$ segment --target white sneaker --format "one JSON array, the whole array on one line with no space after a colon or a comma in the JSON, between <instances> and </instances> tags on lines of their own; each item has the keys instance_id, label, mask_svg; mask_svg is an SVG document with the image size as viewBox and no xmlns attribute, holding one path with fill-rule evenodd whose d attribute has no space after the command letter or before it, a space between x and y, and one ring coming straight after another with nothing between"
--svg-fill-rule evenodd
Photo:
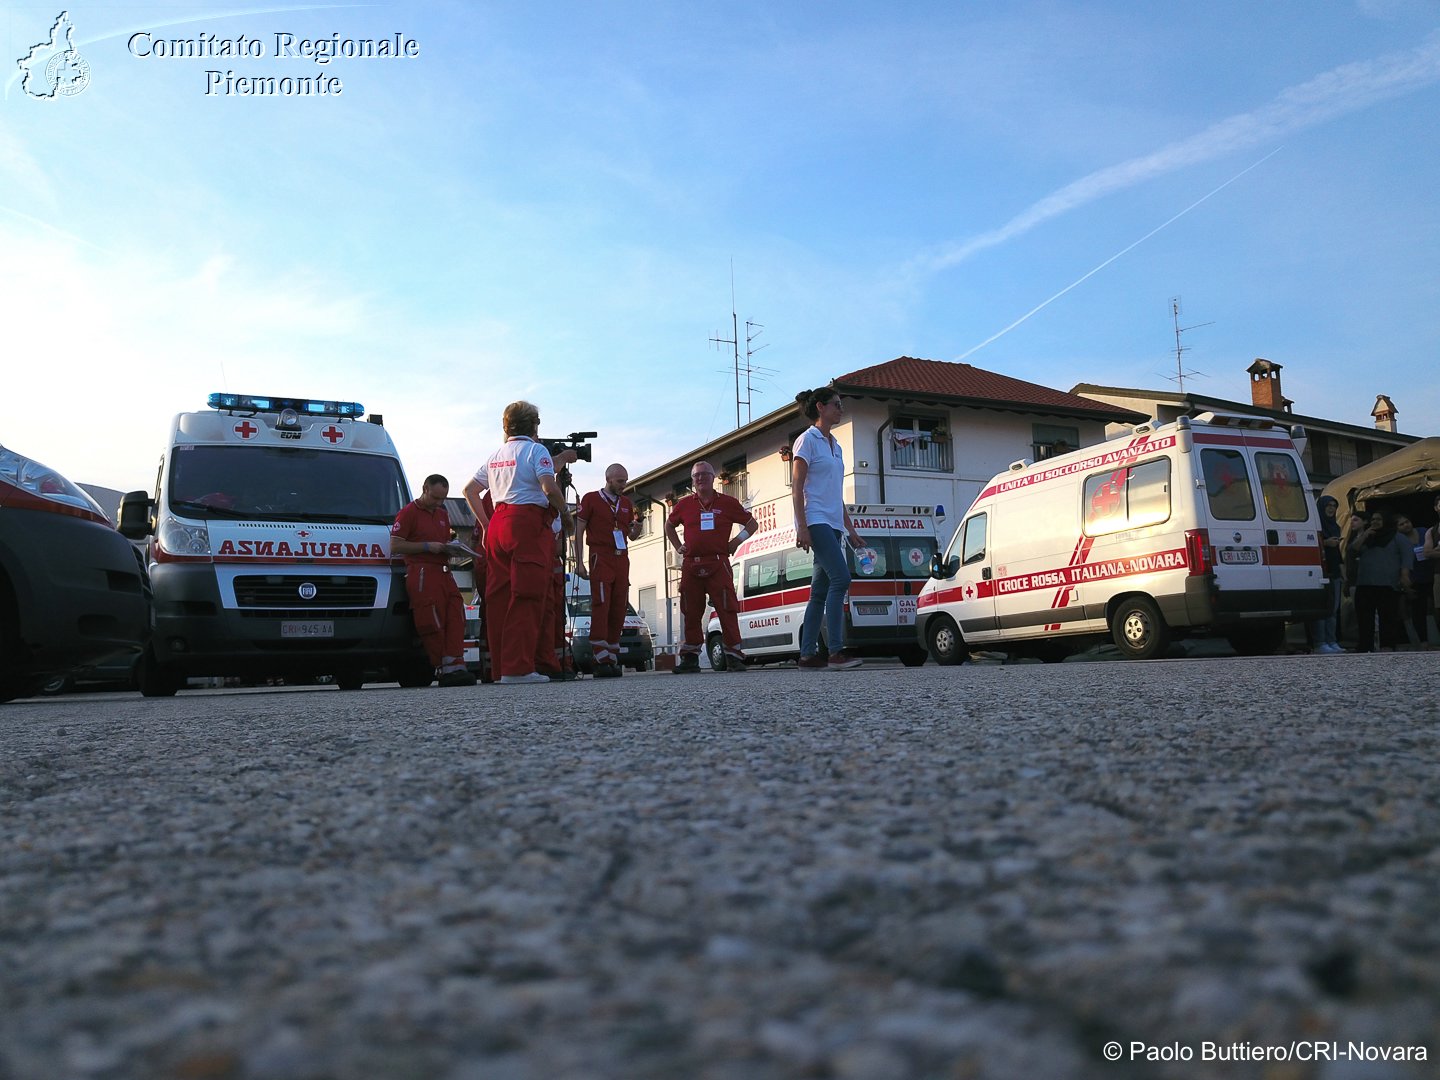
<instances>
[{"instance_id":1,"label":"white sneaker","mask_svg":"<svg viewBox=\"0 0 1440 1080\"><path fill-rule=\"evenodd\" d=\"M517 676L513 675L502 676L498 681L503 685L518 685L549 683L551 681L548 676L535 672Z\"/></svg>"}]
</instances>

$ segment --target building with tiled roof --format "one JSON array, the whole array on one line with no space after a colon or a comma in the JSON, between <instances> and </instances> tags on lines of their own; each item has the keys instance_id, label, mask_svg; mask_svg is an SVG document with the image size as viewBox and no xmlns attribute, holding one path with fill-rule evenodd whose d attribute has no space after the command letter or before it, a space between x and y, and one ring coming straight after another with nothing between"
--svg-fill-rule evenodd
<instances>
[{"instance_id":1,"label":"building with tiled roof","mask_svg":"<svg viewBox=\"0 0 1440 1080\"><path fill-rule=\"evenodd\" d=\"M895 506L942 506L946 514L942 544L987 480L1020 458L1038 459L1103 441L1108 424L1140 423L1148 417L1134 410L968 365L905 356L836 376L829 384L842 393L846 417L833 431L844 452L847 470L844 489L846 502ZM648 619L659 645L678 643L681 625L678 609L678 563L662 535L667 502L689 490L691 465L698 460L709 460L721 475L718 487L750 506L790 498L790 446L810 423L793 402L720 437L683 453L633 478L630 490L640 511L646 534L631 546L631 599Z\"/></svg>"}]
</instances>

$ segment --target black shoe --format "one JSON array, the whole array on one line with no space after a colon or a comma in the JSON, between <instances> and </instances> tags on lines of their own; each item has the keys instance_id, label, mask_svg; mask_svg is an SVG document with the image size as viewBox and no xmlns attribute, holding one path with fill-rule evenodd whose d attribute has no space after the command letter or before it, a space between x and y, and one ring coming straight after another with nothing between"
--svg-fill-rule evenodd
<instances>
[{"instance_id":1,"label":"black shoe","mask_svg":"<svg viewBox=\"0 0 1440 1080\"><path fill-rule=\"evenodd\" d=\"M691 654L683 657L678 661L674 669L674 674L680 674L697 673L701 671L698 655Z\"/></svg>"},{"instance_id":2,"label":"black shoe","mask_svg":"<svg viewBox=\"0 0 1440 1080\"><path fill-rule=\"evenodd\" d=\"M749 669L746 661L734 656L727 655L725 658L725 672L744 673Z\"/></svg>"},{"instance_id":3,"label":"black shoe","mask_svg":"<svg viewBox=\"0 0 1440 1080\"><path fill-rule=\"evenodd\" d=\"M595 669L594 674L594 678L620 678L622 673L617 664L610 662L598 664Z\"/></svg>"},{"instance_id":4,"label":"black shoe","mask_svg":"<svg viewBox=\"0 0 1440 1080\"><path fill-rule=\"evenodd\" d=\"M477 681L476 677L467 670L456 670L439 675L438 685L443 687L472 686L476 685Z\"/></svg>"}]
</instances>

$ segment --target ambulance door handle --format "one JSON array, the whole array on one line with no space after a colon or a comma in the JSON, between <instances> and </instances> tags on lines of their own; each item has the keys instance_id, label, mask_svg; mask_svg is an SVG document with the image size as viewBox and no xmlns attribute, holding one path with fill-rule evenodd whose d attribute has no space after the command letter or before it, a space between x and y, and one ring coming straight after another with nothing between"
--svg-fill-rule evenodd
<instances>
[{"instance_id":1,"label":"ambulance door handle","mask_svg":"<svg viewBox=\"0 0 1440 1080\"><path fill-rule=\"evenodd\" d=\"M990 567L984 567L982 570L982 578L989 581L992 577L992 571Z\"/></svg>"},{"instance_id":2,"label":"ambulance door handle","mask_svg":"<svg viewBox=\"0 0 1440 1080\"><path fill-rule=\"evenodd\" d=\"M1266 532L1267 544L1274 546L1279 545L1279 532L1275 529L1271 529Z\"/></svg>"}]
</instances>

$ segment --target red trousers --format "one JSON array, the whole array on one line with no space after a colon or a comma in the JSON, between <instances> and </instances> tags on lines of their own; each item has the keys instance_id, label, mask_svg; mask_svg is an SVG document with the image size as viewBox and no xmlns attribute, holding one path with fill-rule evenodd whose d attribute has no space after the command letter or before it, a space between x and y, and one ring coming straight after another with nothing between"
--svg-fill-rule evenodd
<instances>
[{"instance_id":1,"label":"red trousers","mask_svg":"<svg viewBox=\"0 0 1440 1080\"><path fill-rule=\"evenodd\" d=\"M627 612L629 585L629 568L628 555L611 551L597 551L592 548L589 571L590 576L591 610L590 638L595 663L620 662L620 641Z\"/></svg>"},{"instance_id":2,"label":"red trousers","mask_svg":"<svg viewBox=\"0 0 1440 1080\"><path fill-rule=\"evenodd\" d=\"M714 608L721 626L725 652L743 660L744 655L739 646L738 606L729 561L719 556L685 558L679 587L684 629L684 642L679 649L680 655L699 654L705 639L705 628L702 623L707 597Z\"/></svg>"},{"instance_id":3,"label":"red trousers","mask_svg":"<svg viewBox=\"0 0 1440 1080\"><path fill-rule=\"evenodd\" d=\"M554 542L545 506L501 504L497 506L486 532L486 610L488 638L494 672L498 677L534 673L545 599L551 586Z\"/></svg>"},{"instance_id":4,"label":"red trousers","mask_svg":"<svg viewBox=\"0 0 1440 1080\"><path fill-rule=\"evenodd\" d=\"M464 613L463 600L451 574L444 567L434 564L412 564L406 570L406 585L416 627L432 666L440 668L450 665L463 665Z\"/></svg>"},{"instance_id":5,"label":"red trousers","mask_svg":"<svg viewBox=\"0 0 1440 1080\"><path fill-rule=\"evenodd\" d=\"M544 601L535 657L535 670L543 674L552 674L572 668L565 649L565 627L567 611L565 601L565 576L562 562L552 573L551 584Z\"/></svg>"}]
</instances>

